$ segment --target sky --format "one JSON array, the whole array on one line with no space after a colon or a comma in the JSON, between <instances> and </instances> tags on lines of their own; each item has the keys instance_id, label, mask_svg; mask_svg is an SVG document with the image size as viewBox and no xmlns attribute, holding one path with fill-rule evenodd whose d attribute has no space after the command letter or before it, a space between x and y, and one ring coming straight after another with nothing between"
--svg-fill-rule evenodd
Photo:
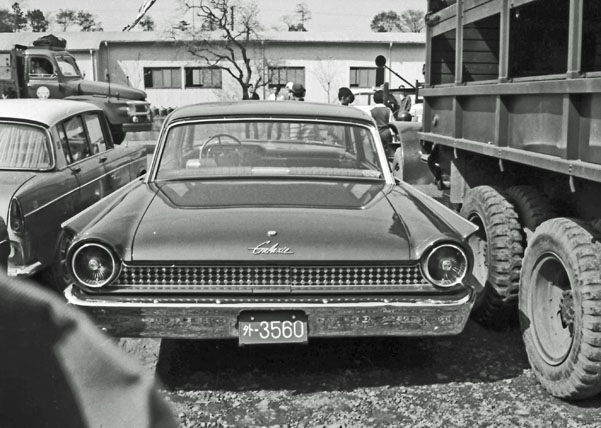
<instances>
[{"instance_id":1,"label":"sky","mask_svg":"<svg viewBox=\"0 0 601 428\"><path fill-rule=\"evenodd\" d=\"M277 26L283 27L282 17L293 13L296 4L305 2L312 14L312 19L305 24L308 31L336 31L347 32L370 31L369 25L373 16L382 11L395 10L398 14L408 9L426 10L427 0L255 0L260 10L260 20L267 30ZM23 10L38 9L42 10L46 16L54 16L59 9L72 9L89 11L95 15L105 31L119 31L134 20L144 0L4 0L0 0L0 9L9 9L13 3L17 1ZM159 31L164 30L183 19L191 23L191 18L182 18L182 4L184 0L157 0L148 13L153 18ZM50 30L57 30L51 27Z\"/></svg>"}]
</instances>

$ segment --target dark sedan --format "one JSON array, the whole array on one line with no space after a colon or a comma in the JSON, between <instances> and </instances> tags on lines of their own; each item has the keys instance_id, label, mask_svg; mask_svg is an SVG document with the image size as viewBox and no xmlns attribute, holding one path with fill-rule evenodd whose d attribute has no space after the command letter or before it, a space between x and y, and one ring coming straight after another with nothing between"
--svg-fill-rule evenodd
<instances>
[{"instance_id":1,"label":"dark sedan","mask_svg":"<svg viewBox=\"0 0 601 428\"><path fill-rule=\"evenodd\" d=\"M68 252L68 266L75 283L65 291L70 303L87 309L101 327L118 336L213 338L238 338L241 344L280 342L304 342L318 336L446 335L462 332L478 290L471 274L472 256L465 241L477 227L405 183L394 180L371 116L353 108L297 102L241 102L194 105L177 109L165 121L147 178L125 187L64 224L65 231L76 236Z\"/></svg>"},{"instance_id":2,"label":"dark sedan","mask_svg":"<svg viewBox=\"0 0 601 428\"><path fill-rule=\"evenodd\" d=\"M61 232L61 223L137 177L143 175L147 169L145 150L124 145L115 147L112 142L107 122L102 111L95 106L80 101L24 99L9 99L0 101L0 211L7 219L10 248L8 274L15 276L30 276L41 271L52 286L62 290L70 281L64 264L69 237Z\"/></svg>"}]
</instances>

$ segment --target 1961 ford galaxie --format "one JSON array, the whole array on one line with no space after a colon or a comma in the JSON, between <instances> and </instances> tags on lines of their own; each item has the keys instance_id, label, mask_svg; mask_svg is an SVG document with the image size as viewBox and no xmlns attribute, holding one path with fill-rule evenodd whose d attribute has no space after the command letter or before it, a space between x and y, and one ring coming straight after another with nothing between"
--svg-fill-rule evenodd
<instances>
[{"instance_id":1,"label":"1961 ford galaxie","mask_svg":"<svg viewBox=\"0 0 601 428\"><path fill-rule=\"evenodd\" d=\"M0 214L7 219L10 247L8 270L9 275L29 276L43 270L49 284L61 290L68 284L68 276L64 265L68 240L61 230L61 223L147 171L145 149L130 148L125 145L114 147L111 138L107 122L102 111L93 105L77 101L26 99L0 99Z\"/></svg>"},{"instance_id":2,"label":"1961 ford galaxie","mask_svg":"<svg viewBox=\"0 0 601 428\"><path fill-rule=\"evenodd\" d=\"M303 342L318 336L446 335L462 332L479 287L471 275L472 255L465 241L477 228L409 185L394 181L372 118L355 108L297 102L243 102L194 105L176 109L165 121L149 172L143 183L135 181L62 225L75 237L68 251L68 267L75 283L64 292L69 302L87 310L100 326L115 335L182 338L238 338L240 343Z\"/></svg>"}]
</instances>

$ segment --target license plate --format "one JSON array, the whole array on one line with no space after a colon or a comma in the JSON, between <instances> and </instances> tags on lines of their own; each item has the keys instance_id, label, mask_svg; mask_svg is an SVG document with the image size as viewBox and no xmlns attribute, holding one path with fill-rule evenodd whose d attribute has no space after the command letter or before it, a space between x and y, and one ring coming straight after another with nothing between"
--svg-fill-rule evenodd
<instances>
[{"instance_id":1,"label":"license plate","mask_svg":"<svg viewBox=\"0 0 601 428\"><path fill-rule=\"evenodd\" d=\"M308 343L307 318L306 314L300 311L267 311L263 312L241 312L238 317L239 345L253 344L294 343Z\"/></svg>"}]
</instances>

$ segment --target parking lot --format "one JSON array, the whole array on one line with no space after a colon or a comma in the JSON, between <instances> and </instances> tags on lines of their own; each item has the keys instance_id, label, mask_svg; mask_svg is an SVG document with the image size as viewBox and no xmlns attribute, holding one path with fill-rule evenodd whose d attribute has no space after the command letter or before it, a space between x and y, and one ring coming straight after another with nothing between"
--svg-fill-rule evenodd
<instances>
[{"instance_id":1,"label":"parking lot","mask_svg":"<svg viewBox=\"0 0 601 428\"><path fill-rule=\"evenodd\" d=\"M184 427L226 427L230 426L265 427L513 427L598 427L601 421L598 410L601 398L571 403L552 398L536 381L529 367L518 329L499 332L487 331L471 321L463 333L455 337L427 338L389 338L313 340L306 346L239 347L236 341L187 341L136 339L122 339L120 345L163 380L164 390Z\"/></svg>"}]
</instances>

